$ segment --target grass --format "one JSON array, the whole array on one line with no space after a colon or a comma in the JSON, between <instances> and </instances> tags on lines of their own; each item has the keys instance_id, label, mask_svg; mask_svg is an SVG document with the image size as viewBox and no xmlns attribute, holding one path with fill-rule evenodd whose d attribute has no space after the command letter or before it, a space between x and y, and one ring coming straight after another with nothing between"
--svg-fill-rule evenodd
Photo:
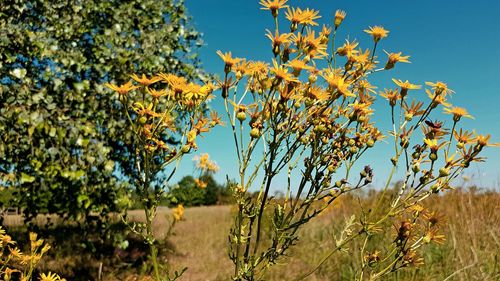
<instances>
[{"instance_id":1,"label":"grass","mask_svg":"<svg viewBox=\"0 0 500 281\"><path fill-rule=\"evenodd\" d=\"M479 192L473 189L468 191L454 190L442 196L435 196L427 201L425 206L446 216L442 231L446 234L445 244L427 247L423 253L426 263L418 268L410 268L393 275L386 280L500 280L500 194L495 192ZM233 266L227 255L227 247L228 231L235 211L232 206L211 206L186 209L184 221L176 225L175 232L168 242L162 243L160 260L164 263L168 262L173 270L179 270L187 265L188 269L180 280L228 280L233 270ZM345 220L358 211L361 203L371 200L372 196L364 196L359 199L353 196L345 198L312 222L310 227L302 231L300 240L290 253L290 257L283 259L268 272L267 280L293 280L314 268L335 245L334 237L339 234ZM55 243L52 255L42 266L44 270L50 270L58 272L72 280L83 280L96 279L101 263L90 257L62 249L72 246ZM359 268L360 258L353 249L360 248L362 241L355 241L349 247L336 253L306 280L352 280L356 273L355 269ZM119 253L108 250L109 256L103 256L102 280L140 280L141 267L135 267L125 258L116 257ZM165 219L168 209L161 209L154 224L155 234L161 240L163 234L162 230L167 223ZM138 256L146 256L140 244L131 243L131 253L135 251ZM142 213L138 211L130 211L129 216L136 220L142 220ZM367 248L371 250L378 249L379 241L369 241ZM393 240L394 234L392 230L385 232L383 239ZM6 224L17 224L13 218L7 218Z\"/></svg>"}]
</instances>

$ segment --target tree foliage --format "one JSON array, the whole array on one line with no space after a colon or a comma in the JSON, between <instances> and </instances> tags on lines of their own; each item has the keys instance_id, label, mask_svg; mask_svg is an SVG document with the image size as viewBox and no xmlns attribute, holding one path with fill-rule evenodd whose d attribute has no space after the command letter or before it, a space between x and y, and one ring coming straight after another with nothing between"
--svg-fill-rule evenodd
<instances>
[{"instance_id":1,"label":"tree foliage","mask_svg":"<svg viewBox=\"0 0 500 281\"><path fill-rule=\"evenodd\" d=\"M213 205L223 203L228 203L230 195L227 187L220 185L216 182L212 175L204 175L200 178L207 186L201 189L196 183L195 179L191 176L185 176L173 187L169 193L171 199L168 201L174 201L175 203L179 203L185 206L190 206Z\"/></svg>"},{"instance_id":2,"label":"tree foliage","mask_svg":"<svg viewBox=\"0 0 500 281\"><path fill-rule=\"evenodd\" d=\"M0 112L0 184L17 192L15 204L23 208L28 220L40 212L56 213L68 218L78 218L91 212L105 213L118 210L128 205L128 182L135 178L133 161L129 161L133 152L127 141L132 133L123 129L126 125L126 120L108 91L102 86L106 81L128 82L130 73L150 74L164 72L177 73L189 79L198 78L203 75L198 70L199 62L196 56L196 47L201 44L200 34L188 24L189 20L182 1L124 0L99 1L59 0L5 0L0 7Z\"/></svg>"}]
</instances>

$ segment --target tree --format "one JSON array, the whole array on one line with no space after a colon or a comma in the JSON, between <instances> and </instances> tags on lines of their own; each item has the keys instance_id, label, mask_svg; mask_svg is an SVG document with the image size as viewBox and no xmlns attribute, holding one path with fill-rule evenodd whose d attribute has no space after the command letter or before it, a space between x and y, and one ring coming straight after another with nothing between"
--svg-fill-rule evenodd
<instances>
[{"instance_id":1,"label":"tree","mask_svg":"<svg viewBox=\"0 0 500 281\"><path fill-rule=\"evenodd\" d=\"M102 85L109 81L120 82L128 81L130 73L148 74L166 72L176 73L190 79L202 77L195 50L201 43L200 35L188 23L189 19L182 1L172 0L155 1L151 0L112 0L108 1L90 0L86 1L70 0L5 0L0 7L0 157L0 181L5 186L16 191L14 204L22 208L28 220L40 213L56 213L69 218L80 218L94 212L104 214L126 207L129 201L128 182L138 177L134 172L133 150L126 140L130 139L132 132L123 130L126 125L126 119L118 108L118 103Z\"/></svg>"},{"instance_id":2,"label":"tree","mask_svg":"<svg viewBox=\"0 0 500 281\"><path fill-rule=\"evenodd\" d=\"M207 185L202 188L199 187L196 182L196 179L191 176L185 176L178 182L176 186L172 188L169 194L170 200L183 205L186 206L214 205L218 203L220 197L224 195L225 187L218 184L215 180L212 175L204 175L198 179L202 181Z\"/></svg>"}]
</instances>

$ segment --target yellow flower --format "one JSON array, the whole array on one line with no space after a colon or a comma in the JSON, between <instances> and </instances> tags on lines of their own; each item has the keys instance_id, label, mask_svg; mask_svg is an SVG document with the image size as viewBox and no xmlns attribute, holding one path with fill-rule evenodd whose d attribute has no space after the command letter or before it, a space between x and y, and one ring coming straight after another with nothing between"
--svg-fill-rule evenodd
<instances>
[{"instance_id":1,"label":"yellow flower","mask_svg":"<svg viewBox=\"0 0 500 281\"><path fill-rule=\"evenodd\" d=\"M133 86L131 81L128 82L120 86L114 85L115 84L106 83L105 86L113 90L119 94L121 95L125 95L129 92L140 87L136 86Z\"/></svg>"},{"instance_id":2,"label":"yellow flower","mask_svg":"<svg viewBox=\"0 0 500 281\"><path fill-rule=\"evenodd\" d=\"M10 248L9 246L10 255L15 258L20 260L21 258L22 260L23 254L20 250L20 249L16 247L14 248Z\"/></svg>"},{"instance_id":3,"label":"yellow flower","mask_svg":"<svg viewBox=\"0 0 500 281\"><path fill-rule=\"evenodd\" d=\"M182 220L184 212L184 208L182 204L178 204L176 208L173 211L173 216L175 221L179 221Z\"/></svg>"},{"instance_id":4,"label":"yellow flower","mask_svg":"<svg viewBox=\"0 0 500 281\"><path fill-rule=\"evenodd\" d=\"M12 240L11 236L6 234L2 234L4 235L0 235L0 245L1 247L5 247L7 245L12 244L12 245L16 243L16 242Z\"/></svg>"},{"instance_id":5,"label":"yellow flower","mask_svg":"<svg viewBox=\"0 0 500 281\"><path fill-rule=\"evenodd\" d=\"M459 143L462 145L474 142L474 139L472 138L473 134L472 132L464 131L461 128L460 131L454 131L453 134L458 143Z\"/></svg>"},{"instance_id":6,"label":"yellow flower","mask_svg":"<svg viewBox=\"0 0 500 281\"><path fill-rule=\"evenodd\" d=\"M287 1L288 0L261 0L260 3L263 7L260 9L265 10L270 10L273 16L273 17L277 17L279 8L280 9L287 8L288 6L289 5L285 5Z\"/></svg>"},{"instance_id":7,"label":"yellow flower","mask_svg":"<svg viewBox=\"0 0 500 281\"><path fill-rule=\"evenodd\" d=\"M338 74L334 71L327 70L325 74L322 75L328 84L331 91L336 90L345 97L355 97L355 94L350 91L349 88L350 84L344 80L342 76Z\"/></svg>"},{"instance_id":8,"label":"yellow flower","mask_svg":"<svg viewBox=\"0 0 500 281\"><path fill-rule=\"evenodd\" d=\"M440 149L447 143L443 142L439 144L437 139L431 139L425 138L424 141L425 144L430 148L431 152L435 153Z\"/></svg>"},{"instance_id":9,"label":"yellow flower","mask_svg":"<svg viewBox=\"0 0 500 281\"><path fill-rule=\"evenodd\" d=\"M351 62L355 62L360 64L365 65L369 62L370 52L370 50L366 49L364 53L361 48L360 51L357 52L357 54L353 54L350 56L348 56L348 60Z\"/></svg>"},{"instance_id":10,"label":"yellow flower","mask_svg":"<svg viewBox=\"0 0 500 281\"><path fill-rule=\"evenodd\" d=\"M442 106L447 107L451 106L451 104L446 102L447 101L445 95L439 95L434 92L434 93L427 89L425 90L428 96L432 101L432 107L436 107L439 104L444 105Z\"/></svg>"},{"instance_id":11,"label":"yellow flower","mask_svg":"<svg viewBox=\"0 0 500 281\"><path fill-rule=\"evenodd\" d=\"M322 39L322 43L327 43L328 41L328 39L331 33L331 28L325 25L324 24L320 33L320 38Z\"/></svg>"},{"instance_id":12,"label":"yellow flower","mask_svg":"<svg viewBox=\"0 0 500 281\"><path fill-rule=\"evenodd\" d=\"M307 63L302 60L296 58L289 62L288 61L288 65L293 69L293 73L295 76L299 76L301 71L301 70L305 69L306 70L311 70L314 68L311 66L307 65Z\"/></svg>"},{"instance_id":13,"label":"yellow flower","mask_svg":"<svg viewBox=\"0 0 500 281\"><path fill-rule=\"evenodd\" d=\"M318 15L320 11L311 10L308 8L304 10L302 10L299 8L287 8L286 17L291 23L292 25L292 30L295 30L299 24L317 26L315 25L319 25L313 20L320 18L321 16Z\"/></svg>"},{"instance_id":14,"label":"yellow flower","mask_svg":"<svg viewBox=\"0 0 500 281\"><path fill-rule=\"evenodd\" d=\"M404 97L405 97L408 91L409 90L421 89L421 85L416 85L411 83L407 80L403 82L402 80L395 79L393 78L392 80L395 84L401 88L401 96Z\"/></svg>"},{"instance_id":15,"label":"yellow flower","mask_svg":"<svg viewBox=\"0 0 500 281\"><path fill-rule=\"evenodd\" d=\"M414 99L409 106L407 103L403 104L403 107L405 111L405 118L411 120L413 117L422 115L422 114L426 111L421 109L423 105L423 102L416 102Z\"/></svg>"},{"instance_id":16,"label":"yellow flower","mask_svg":"<svg viewBox=\"0 0 500 281\"><path fill-rule=\"evenodd\" d=\"M14 269L12 269L8 267L7 266L3 272L4 274L3 276L4 280L11 280L11 277L13 273L18 273L21 271Z\"/></svg>"},{"instance_id":17,"label":"yellow flower","mask_svg":"<svg viewBox=\"0 0 500 281\"><path fill-rule=\"evenodd\" d=\"M273 68L271 68L271 72L275 74L276 80L277 78L280 83L283 80L290 82L296 82L298 81L292 74L288 73L288 68L282 65L278 65L277 61L274 58L273 60Z\"/></svg>"},{"instance_id":18,"label":"yellow flower","mask_svg":"<svg viewBox=\"0 0 500 281\"><path fill-rule=\"evenodd\" d=\"M167 90L165 89L160 90L150 89L149 86L146 90L153 98L157 99L168 94Z\"/></svg>"},{"instance_id":19,"label":"yellow flower","mask_svg":"<svg viewBox=\"0 0 500 281\"><path fill-rule=\"evenodd\" d=\"M349 106L353 108L354 113L358 115L369 115L374 111L370 108L370 104L365 103L361 103L357 100L353 103L349 104Z\"/></svg>"},{"instance_id":20,"label":"yellow flower","mask_svg":"<svg viewBox=\"0 0 500 281\"><path fill-rule=\"evenodd\" d=\"M217 53L225 63L225 70L227 74L230 71L234 64L238 63L239 62L243 60L240 58L232 58L232 53L230 52L223 53L219 50L218 49Z\"/></svg>"},{"instance_id":21,"label":"yellow flower","mask_svg":"<svg viewBox=\"0 0 500 281\"><path fill-rule=\"evenodd\" d=\"M500 143L489 143L491 136L490 134L486 135L476 135L476 138L474 139L479 146L481 147L488 146L492 147L496 147L500 146Z\"/></svg>"},{"instance_id":22,"label":"yellow flower","mask_svg":"<svg viewBox=\"0 0 500 281\"><path fill-rule=\"evenodd\" d=\"M439 234L438 233L438 229L436 228L431 228L433 229L429 229L423 238L423 242L426 243L434 242L437 244L443 244L445 240L445 235Z\"/></svg>"},{"instance_id":23,"label":"yellow flower","mask_svg":"<svg viewBox=\"0 0 500 281\"><path fill-rule=\"evenodd\" d=\"M339 47L337 50L337 54L341 56L345 56L349 57L357 53L359 51L355 50L359 43L354 40L355 41L349 42L347 39L343 46Z\"/></svg>"},{"instance_id":24,"label":"yellow flower","mask_svg":"<svg viewBox=\"0 0 500 281\"><path fill-rule=\"evenodd\" d=\"M303 48L306 52L309 58L320 58L327 55L326 51L327 47L326 42L323 41L321 36L315 37L315 32L310 30L304 38L304 44Z\"/></svg>"},{"instance_id":25,"label":"yellow flower","mask_svg":"<svg viewBox=\"0 0 500 281\"><path fill-rule=\"evenodd\" d=\"M207 187L208 183L204 181L203 181L200 179L196 178L195 180L194 178L194 181L197 187L200 187L198 188L203 189Z\"/></svg>"},{"instance_id":26,"label":"yellow flower","mask_svg":"<svg viewBox=\"0 0 500 281\"><path fill-rule=\"evenodd\" d=\"M56 281L60 280L60 278L57 274L49 272L47 275L44 273L40 274L39 280L42 281Z\"/></svg>"},{"instance_id":27,"label":"yellow flower","mask_svg":"<svg viewBox=\"0 0 500 281\"><path fill-rule=\"evenodd\" d=\"M397 53L389 53L384 51L388 56L388 60L384 68L386 69L390 69L394 67L394 66L397 62L410 63L410 61L408 60L410 56L403 56L401 52Z\"/></svg>"},{"instance_id":28,"label":"yellow flower","mask_svg":"<svg viewBox=\"0 0 500 281\"><path fill-rule=\"evenodd\" d=\"M197 136L198 135L196 130L192 129L194 130L191 130L186 134L187 144L192 147L196 149L197 147L196 143L195 143Z\"/></svg>"},{"instance_id":29,"label":"yellow flower","mask_svg":"<svg viewBox=\"0 0 500 281\"><path fill-rule=\"evenodd\" d=\"M288 33L279 34L277 30L275 31L275 35L273 35L271 31L267 30L266 38L267 36L272 42L273 52L276 56L279 53L281 45L289 43L290 40L289 39L292 34Z\"/></svg>"},{"instance_id":30,"label":"yellow flower","mask_svg":"<svg viewBox=\"0 0 500 281\"><path fill-rule=\"evenodd\" d=\"M444 109L444 113L453 115L453 119L456 123L457 122L463 117L474 119L467 111L465 108L459 107L453 107L451 108L446 108Z\"/></svg>"},{"instance_id":31,"label":"yellow flower","mask_svg":"<svg viewBox=\"0 0 500 281\"><path fill-rule=\"evenodd\" d=\"M369 29L364 30L364 31L372 36L375 42L381 41L379 40L388 36L389 31L385 30L382 26L375 26L373 27L369 27Z\"/></svg>"},{"instance_id":32,"label":"yellow flower","mask_svg":"<svg viewBox=\"0 0 500 281\"><path fill-rule=\"evenodd\" d=\"M366 80L359 80L358 83L357 87L359 91L359 92L364 94L367 93L369 94L370 92L372 93L376 93L375 89L378 87L372 85Z\"/></svg>"},{"instance_id":33,"label":"yellow flower","mask_svg":"<svg viewBox=\"0 0 500 281\"><path fill-rule=\"evenodd\" d=\"M131 74L133 75L129 76L137 82L144 86L148 86L157 82L161 79L157 77L153 77L150 79L148 79L143 73L141 77L139 77L135 74Z\"/></svg>"},{"instance_id":34,"label":"yellow flower","mask_svg":"<svg viewBox=\"0 0 500 281\"><path fill-rule=\"evenodd\" d=\"M342 23L346 16L346 12L342 10L336 10L334 18L334 25L336 30L341 24Z\"/></svg>"},{"instance_id":35,"label":"yellow flower","mask_svg":"<svg viewBox=\"0 0 500 281\"><path fill-rule=\"evenodd\" d=\"M157 113L153 110L153 105L152 103L145 107L142 103L136 102L134 105L133 110L140 116L161 117L161 114Z\"/></svg>"},{"instance_id":36,"label":"yellow flower","mask_svg":"<svg viewBox=\"0 0 500 281\"><path fill-rule=\"evenodd\" d=\"M427 82L425 83L426 85L431 86L434 91L435 94L438 95L443 94L445 97L447 94L451 94L455 92L450 89L449 89L446 83L439 81L435 82L437 83Z\"/></svg>"},{"instance_id":37,"label":"yellow flower","mask_svg":"<svg viewBox=\"0 0 500 281\"><path fill-rule=\"evenodd\" d=\"M250 75L255 76L266 76L269 70L269 64L261 61L251 61L248 67L250 72Z\"/></svg>"}]
</instances>

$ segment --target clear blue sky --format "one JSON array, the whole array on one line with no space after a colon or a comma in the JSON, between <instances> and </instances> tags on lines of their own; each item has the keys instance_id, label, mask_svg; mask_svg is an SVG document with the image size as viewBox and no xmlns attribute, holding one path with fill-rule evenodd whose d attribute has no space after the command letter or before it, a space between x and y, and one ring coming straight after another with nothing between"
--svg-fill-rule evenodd
<instances>
[{"instance_id":1,"label":"clear blue sky","mask_svg":"<svg viewBox=\"0 0 500 281\"><path fill-rule=\"evenodd\" d=\"M395 51L410 55L411 64L398 64L395 69L372 78L371 82L380 89L393 86L390 78L407 79L416 84L438 80L446 82L456 93L449 101L455 105L465 107L476 119L461 122L464 128L476 128L479 133L491 133L493 142L500 142L500 33L499 29L500 1L484 0L467 1L463 0L376 1L370 0L357 1L295 0L287 3L292 6L308 7L319 10L321 15L320 24L331 22L335 9L345 10L348 14L337 35L337 43L344 38L357 39L365 49L372 46L371 38L361 30L380 24L390 31L389 37L381 41L380 50ZM186 5L197 29L203 33L205 44L201 49L201 60L207 72L223 76L223 64L216 54L217 50L232 51L235 56L268 61L271 56L270 40L264 36L266 28L273 29L273 20L269 12L261 10L257 0L186 0ZM201 141L198 153L207 152L222 168L216 177L219 182L224 182L226 174L231 178L237 176L237 170L233 144L229 127L217 129ZM475 181L484 186L500 188L500 148L487 148L483 155L489 158L486 163L472 165L467 174L474 174ZM387 155L392 152L390 144L380 144L360 164L371 164L375 169L375 184L382 184L390 166ZM377 123L386 133L389 128L389 108L380 97L376 106ZM181 165L176 179L193 171L190 159L184 159ZM222 111L220 95L211 103L214 108ZM411 94L425 95L423 91ZM384 57L384 53L377 53L380 58Z\"/></svg>"}]
</instances>

